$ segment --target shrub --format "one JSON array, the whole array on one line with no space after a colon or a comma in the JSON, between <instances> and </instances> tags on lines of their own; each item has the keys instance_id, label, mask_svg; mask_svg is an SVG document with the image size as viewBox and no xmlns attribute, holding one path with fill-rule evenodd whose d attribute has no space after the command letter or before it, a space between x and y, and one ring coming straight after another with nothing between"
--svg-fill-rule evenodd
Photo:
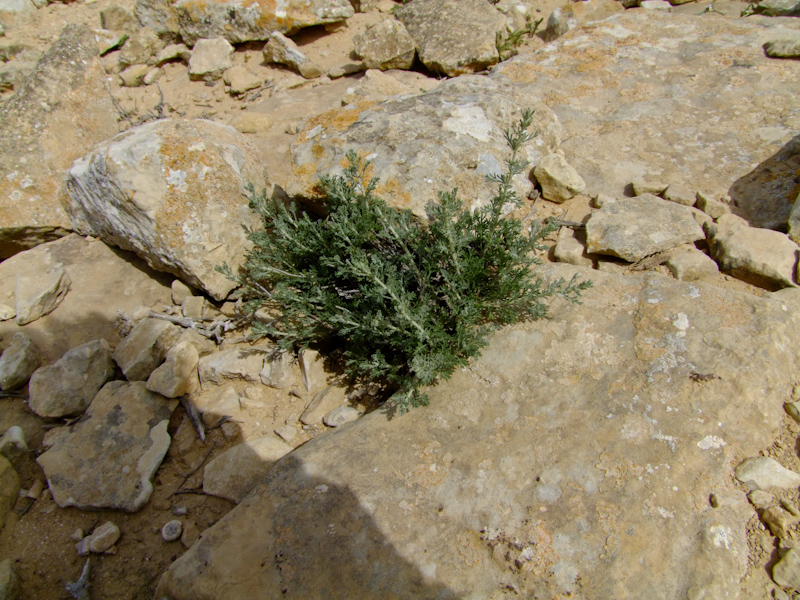
<instances>
[{"instance_id":1,"label":"shrub","mask_svg":"<svg viewBox=\"0 0 800 600\"><path fill-rule=\"evenodd\" d=\"M544 248L541 241L556 229L556 225L525 224L504 214L504 208L520 203L511 182L528 164L517 157L520 146L534 137L528 132L533 114L527 110L518 125L504 132L512 153L505 173L490 177L499 190L489 204L470 213L454 191L439 194L439 203L429 208L429 224L420 224L409 211L392 208L374 194L378 179L369 178L369 164L354 152L347 153L349 164L342 176L323 177L319 180L329 199L329 213L320 219L251 191L250 205L264 218L265 229L249 235L254 245L237 276L226 266L221 270L241 284L248 312L272 305L281 316L270 322L253 321L252 336L270 336L285 351L327 340L335 342L343 354L345 372L354 378L368 378L382 383L400 412L429 402L420 388L446 378L480 353L488 333L496 327L546 315L544 300L558 293L575 302L591 282L563 281L545 282L531 271L540 261L533 255Z\"/></svg>"}]
</instances>

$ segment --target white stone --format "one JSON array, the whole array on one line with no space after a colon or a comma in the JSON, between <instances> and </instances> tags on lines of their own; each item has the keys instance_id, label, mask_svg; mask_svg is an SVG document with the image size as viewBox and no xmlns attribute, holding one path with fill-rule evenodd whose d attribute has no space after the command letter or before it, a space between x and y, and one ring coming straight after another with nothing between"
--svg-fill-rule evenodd
<instances>
[{"instance_id":1,"label":"white stone","mask_svg":"<svg viewBox=\"0 0 800 600\"><path fill-rule=\"evenodd\" d=\"M201 39L194 45L189 62L189 74L191 79L198 80L212 81L220 79L225 71L231 67L234 48L226 39L219 37L212 39Z\"/></svg>"},{"instance_id":2,"label":"white stone","mask_svg":"<svg viewBox=\"0 0 800 600\"><path fill-rule=\"evenodd\" d=\"M800 484L800 474L786 468L771 457L756 457L747 459L735 469L736 478L746 485L754 486L753 489L765 489L773 487L784 489L797 488Z\"/></svg>"}]
</instances>

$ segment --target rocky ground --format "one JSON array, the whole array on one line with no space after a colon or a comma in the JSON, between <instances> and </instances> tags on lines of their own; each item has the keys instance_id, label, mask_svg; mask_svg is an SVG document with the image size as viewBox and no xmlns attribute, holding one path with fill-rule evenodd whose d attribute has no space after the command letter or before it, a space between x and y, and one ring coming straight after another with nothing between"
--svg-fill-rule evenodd
<instances>
[{"instance_id":1,"label":"rocky ground","mask_svg":"<svg viewBox=\"0 0 800 600\"><path fill-rule=\"evenodd\" d=\"M653 0L626 9L619 2L464 2L455 16L434 1L349 3L331 0L311 25L302 11L270 23L221 13L162 13L154 2L57 2L37 7L0 1L0 125L0 194L0 433L0 510L0 598L77 598L88 556L91 599L311 597L571 598L793 598L800 593L798 411L798 222L798 33L796 5L774 2L759 16L744 2L670 4ZM546 261L545 277L577 275L596 282L581 308L556 305L552 320L499 332L482 359L433 391L433 407L388 420L368 388L347 391L337 382L336 353L275 357L269 344L247 342L230 283L213 270L224 261L236 265L247 244L241 225L259 226L240 198L247 182L315 208L317 176L337 170L348 148L369 152L384 198L421 216L437 190L455 186L476 206L491 192L483 176L497 170L507 152L501 130L532 106L538 137L524 148L532 172L514 182L527 203L517 214L564 221ZM542 27L498 54L494 33L525 29L527 16Z\"/></svg>"}]
</instances>

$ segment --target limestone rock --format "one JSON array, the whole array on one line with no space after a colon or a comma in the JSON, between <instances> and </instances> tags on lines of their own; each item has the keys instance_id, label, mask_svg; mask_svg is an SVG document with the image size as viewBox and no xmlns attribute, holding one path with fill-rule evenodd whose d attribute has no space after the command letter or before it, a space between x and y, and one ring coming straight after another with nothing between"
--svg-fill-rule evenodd
<instances>
[{"instance_id":1,"label":"limestone rock","mask_svg":"<svg viewBox=\"0 0 800 600\"><path fill-rule=\"evenodd\" d=\"M18 89L23 85L24 81L35 69L36 63L26 62L11 62L0 66L0 90L11 90Z\"/></svg>"},{"instance_id":2,"label":"limestone rock","mask_svg":"<svg viewBox=\"0 0 800 600\"><path fill-rule=\"evenodd\" d=\"M28 406L38 415L48 418L58 418L81 414L89 405L99 391L114 375L115 366L109 346L105 340L96 340L72 349L54 364L37 369L30 378Z\"/></svg>"},{"instance_id":3,"label":"limestone rock","mask_svg":"<svg viewBox=\"0 0 800 600\"><path fill-rule=\"evenodd\" d=\"M741 279L760 285L784 287L795 286L795 271L797 267L800 248L784 234L779 232L747 226L729 215L723 215L716 224L711 224L706 227L711 255L719 264L721 270Z\"/></svg>"},{"instance_id":4,"label":"limestone rock","mask_svg":"<svg viewBox=\"0 0 800 600\"><path fill-rule=\"evenodd\" d=\"M15 308L9 306L4 304L0 304L0 321L6 321L12 319L16 316L16 312Z\"/></svg>"},{"instance_id":5,"label":"limestone rock","mask_svg":"<svg viewBox=\"0 0 800 600\"><path fill-rule=\"evenodd\" d=\"M307 349L299 352L299 362L302 380L304 386L307 391L314 393L327 386L327 374L324 367L324 357L314 350Z\"/></svg>"},{"instance_id":6,"label":"limestone rock","mask_svg":"<svg viewBox=\"0 0 800 600\"><path fill-rule=\"evenodd\" d=\"M276 30L271 35L268 43L264 46L263 55L265 62L283 64L288 66L298 72L306 79L313 79L322 76L322 69L302 53L294 42Z\"/></svg>"},{"instance_id":7,"label":"limestone rock","mask_svg":"<svg viewBox=\"0 0 800 600\"><path fill-rule=\"evenodd\" d=\"M187 298L194 295L194 290L178 279L174 279L170 287L172 302L177 306L181 306L186 299Z\"/></svg>"},{"instance_id":8,"label":"limestone rock","mask_svg":"<svg viewBox=\"0 0 800 600\"><path fill-rule=\"evenodd\" d=\"M32 2L28 0L3 0L0 5L0 30L4 31L6 27L23 26L33 21L35 17L37 6Z\"/></svg>"},{"instance_id":9,"label":"limestone rock","mask_svg":"<svg viewBox=\"0 0 800 600\"><path fill-rule=\"evenodd\" d=\"M715 199L709 195L703 192L697 192L696 207L714 219L721 217L724 214L730 213L730 207L725 203Z\"/></svg>"},{"instance_id":10,"label":"limestone rock","mask_svg":"<svg viewBox=\"0 0 800 600\"><path fill-rule=\"evenodd\" d=\"M104 29L95 29L93 30L98 49L99 54L103 55L122 46L128 38L128 34L121 31L112 31Z\"/></svg>"},{"instance_id":11,"label":"limestone rock","mask_svg":"<svg viewBox=\"0 0 800 600\"><path fill-rule=\"evenodd\" d=\"M117 4L113 4L106 8L100 11L100 15L101 27L106 30L121 31L132 33L139 29L140 26L135 17L129 10Z\"/></svg>"},{"instance_id":12,"label":"limestone rock","mask_svg":"<svg viewBox=\"0 0 800 600\"><path fill-rule=\"evenodd\" d=\"M797 0L762 0L755 8L756 12L771 16L800 16L800 2Z\"/></svg>"},{"instance_id":13,"label":"limestone rock","mask_svg":"<svg viewBox=\"0 0 800 600\"><path fill-rule=\"evenodd\" d=\"M771 457L753 457L746 460L736 467L735 474L737 479L746 485L751 485L758 489L765 489L774 487L786 489L800 486L800 474L784 467Z\"/></svg>"},{"instance_id":14,"label":"limestone rock","mask_svg":"<svg viewBox=\"0 0 800 600\"><path fill-rule=\"evenodd\" d=\"M74 229L84 235L94 235L109 243L135 252L156 269L172 273L191 285L205 290L221 301L236 285L214 269L218 265L227 262L235 272L250 245L244 229L256 229L261 225L247 204L245 186L250 182L257 191L267 186L261 154L240 134L230 127L202 120L163 119L131 129L98 146L92 153L74 163L68 174L65 203Z\"/></svg>"},{"instance_id":15,"label":"limestone rock","mask_svg":"<svg viewBox=\"0 0 800 600\"><path fill-rule=\"evenodd\" d=\"M417 0L394 9L395 17L402 22L415 43L420 60L429 69L452 77L481 71L498 62L499 57L496 45L496 34L505 28L506 17L489 4L481 0Z\"/></svg>"},{"instance_id":16,"label":"limestone rock","mask_svg":"<svg viewBox=\"0 0 800 600\"><path fill-rule=\"evenodd\" d=\"M363 60L367 69L378 69L382 70L397 69L408 69L412 67L416 52L416 47L413 40L402 23L394 19L387 19L369 27L363 32L353 38L356 55Z\"/></svg>"},{"instance_id":17,"label":"limestone rock","mask_svg":"<svg viewBox=\"0 0 800 600\"><path fill-rule=\"evenodd\" d=\"M225 71L231 68L234 48L224 37L217 37L212 39L201 39L197 41L193 48L189 62L189 74L191 79L196 80L214 81L220 79Z\"/></svg>"},{"instance_id":18,"label":"limestone rock","mask_svg":"<svg viewBox=\"0 0 800 600\"><path fill-rule=\"evenodd\" d=\"M279 356L271 360L266 360L263 368L259 375L261 382L265 385L278 389L287 389L293 386L296 382L297 378L296 374L297 368L294 363L294 356L287 352L282 352Z\"/></svg>"},{"instance_id":19,"label":"limestone rock","mask_svg":"<svg viewBox=\"0 0 800 600\"><path fill-rule=\"evenodd\" d=\"M265 477L280 458L292 451L292 447L271 435L250 441L246 441L226 451L209 462L204 468L203 485L204 493L224 498L236 503L241 502L252 489Z\"/></svg>"},{"instance_id":20,"label":"limestone rock","mask_svg":"<svg viewBox=\"0 0 800 600\"><path fill-rule=\"evenodd\" d=\"M687 245L676 249L665 263L672 273L675 278L684 281L695 281L715 274L719 271L717 263L707 255L691 245Z\"/></svg>"},{"instance_id":21,"label":"limestone rock","mask_svg":"<svg viewBox=\"0 0 800 600\"><path fill-rule=\"evenodd\" d=\"M780 586L790 589L800 589L800 550L792 548L774 565L772 572L772 579Z\"/></svg>"},{"instance_id":22,"label":"limestone rock","mask_svg":"<svg viewBox=\"0 0 800 600\"><path fill-rule=\"evenodd\" d=\"M178 60L188 64L191 58L192 52L183 44L169 44L159 51L155 56L153 60L154 64L159 67L168 62Z\"/></svg>"},{"instance_id":23,"label":"limestone rock","mask_svg":"<svg viewBox=\"0 0 800 600\"><path fill-rule=\"evenodd\" d=\"M789 538L789 530L792 524L792 519L788 513L778 507L770 507L765 510L761 517L763 522L767 525L774 536L780 539L785 539Z\"/></svg>"},{"instance_id":24,"label":"limestone rock","mask_svg":"<svg viewBox=\"0 0 800 600\"><path fill-rule=\"evenodd\" d=\"M685 185L678 183L672 183L667 188L660 196L666 200L687 206L694 206L697 200L696 192Z\"/></svg>"},{"instance_id":25,"label":"limestone rock","mask_svg":"<svg viewBox=\"0 0 800 600\"><path fill-rule=\"evenodd\" d=\"M121 339L116 324L118 311L129 314L138 306L159 306L169 303L170 291L168 278L152 270L134 254L112 249L99 240L85 238L72 234L20 253L0 263L0 301L13 306L16 281L20 277L63 267L72 279L70 290L56 311L22 327L14 321L0 322L0 341L9 340L15 333L22 331L31 338L38 348L45 364L52 364L73 348L97 339L106 339L113 348Z\"/></svg>"},{"instance_id":26,"label":"limestone rock","mask_svg":"<svg viewBox=\"0 0 800 600\"><path fill-rule=\"evenodd\" d=\"M19 461L28 455L29 450L25 440L24 431L18 426L10 426L0 438L0 454L13 463Z\"/></svg>"},{"instance_id":27,"label":"limestone rock","mask_svg":"<svg viewBox=\"0 0 800 600\"><path fill-rule=\"evenodd\" d=\"M55 310L65 298L71 286L71 279L63 267L59 266L53 269L33 275L21 276L16 280L15 303L16 320L19 325L26 325Z\"/></svg>"},{"instance_id":28,"label":"limestone rock","mask_svg":"<svg viewBox=\"0 0 800 600\"><path fill-rule=\"evenodd\" d=\"M340 407L347 399L346 394L346 390L340 387L331 385L324 388L315 395L300 417L300 421L306 425L317 425L323 423L323 417L332 411Z\"/></svg>"},{"instance_id":29,"label":"limestone rock","mask_svg":"<svg viewBox=\"0 0 800 600\"><path fill-rule=\"evenodd\" d=\"M74 506L81 509L104 508L134 512L148 501L153 489L152 480L171 442L167 427L172 408L163 397L146 390L144 382L127 383L119 381L113 381L106 384L97 395L85 413L88 419L74 425L69 435L59 439L48 451L39 456L37 460L44 470L54 500L61 507Z\"/></svg>"},{"instance_id":30,"label":"limestone rock","mask_svg":"<svg viewBox=\"0 0 800 600\"><path fill-rule=\"evenodd\" d=\"M774 58L800 58L800 37L784 37L771 40L764 44L764 49L767 56Z\"/></svg>"},{"instance_id":31,"label":"limestone rock","mask_svg":"<svg viewBox=\"0 0 800 600\"><path fill-rule=\"evenodd\" d=\"M15 94L0 107L0 202L0 258L6 258L21 250L63 236L71 223L58 200L58 190L63 180L63 171L96 143L117 133L118 129L115 113L105 81L105 73L99 61L93 32L86 26L67 25L59 38L37 64L35 70Z\"/></svg>"},{"instance_id":32,"label":"limestone rock","mask_svg":"<svg viewBox=\"0 0 800 600\"><path fill-rule=\"evenodd\" d=\"M551 41L578 27L583 24L604 19L623 10L621 4L613 0L588 0L578 3L571 3L557 8L553 11L548 19L546 27L541 37L547 41Z\"/></svg>"},{"instance_id":33,"label":"limestone rock","mask_svg":"<svg viewBox=\"0 0 800 600\"><path fill-rule=\"evenodd\" d=\"M249 90L257 88L264 83L264 78L250 71L245 65L237 65L224 72L223 79L226 85L230 86L229 93L236 94L241 94Z\"/></svg>"},{"instance_id":34,"label":"limestone rock","mask_svg":"<svg viewBox=\"0 0 800 600\"><path fill-rule=\"evenodd\" d=\"M9 558L0 561L0 597L4 600L17 600L20 592L19 585L19 579L13 568L13 560Z\"/></svg>"},{"instance_id":35,"label":"limestone rock","mask_svg":"<svg viewBox=\"0 0 800 600\"><path fill-rule=\"evenodd\" d=\"M623 196L627 184L636 179L652 179L698 186L716 198L730 196L733 210L757 227L783 228L797 193L795 178L800 141L792 127L764 125L779 122L796 107L796 63L767 58L761 45L776 36L775 26L744 19L737 20L737 33L732 36L728 21L646 11L626 11L590 26L571 31L544 47L512 58L495 67L489 77L510 82L535 98L544 94L566 131L560 149L587 183L587 196L600 192ZM752 101L764 89L770 89L770 101L754 109ZM739 64L747 63L750 76L743 78Z\"/></svg>"},{"instance_id":36,"label":"limestone rock","mask_svg":"<svg viewBox=\"0 0 800 600\"><path fill-rule=\"evenodd\" d=\"M635 262L647 256L673 248L682 244L691 243L704 237L703 231L697 223L688 208L666 201L649 194L644 195L609 204L592 213L586 224L588 252L615 256L630 262Z\"/></svg>"},{"instance_id":37,"label":"limestone rock","mask_svg":"<svg viewBox=\"0 0 800 600\"><path fill-rule=\"evenodd\" d=\"M118 58L120 66L124 68L133 65L144 65L164 47L164 43L160 39L153 30L147 27L138 28L132 36L128 38L120 53Z\"/></svg>"},{"instance_id":38,"label":"limestone rock","mask_svg":"<svg viewBox=\"0 0 800 600\"><path fill-rule=\"evenodd\" d=\"M117 347L113 354L113 358L129 381L146 381L154 370L160 365L171 348L176 344L181 332L180 328L164 320L153 318L147 318L139 322Z\"/></svg>"},{"instance_id":39,"label":"limestone rock","mask_svg":"<svg viewBox=\"0 0 800 600\"><path fill-rule=\"evenodd\" d=\"M120 531L117 525L110 521L108 521L96 528L88 538L88 548L90 552L97 553L101 553L110 549L119 539L121 535Z\"/></svg>"},{"instance_id":40,"label":"limestone rock","mask_svg":"<svg viewBox=\"0 0 800 600\"><path fill-rule=\"evenodd\" d=\"M343 99L343 104L356 104L367 102L381 102L391 96L404 95L415 95L419 93L418 87L400 81L394 77L382 71L375 69L368 69L353 87L348 88L348 92Z\"/></svg>"},{"instance_id":41,"label":"limestone rock","mask_svg":"<svg viewBox=\"0 0 800 600\"><path fill-rule=\"evenodd\" d=\"M146 385L147 389L169 398L176 398L196 390L199 386L197 370L199 359L199 354L196 347L187 341L177 343L167 353L164 363L153 371L149 377Z\"/></svg>"},{"instance_id":42,"label":"limestone rock","mask_svg":"<svg viewBox=\"0 0 800 600\"><path fill-rule=\"evenodd\" d=\"M661 196L666 190L669 185L662 182L646 180L635 180L631 183L631 187L635 196L640 196L644 194L651 194L657 196Z\"/></svg>"},{"instance_id":43,"label":"limestone rock","mask_svg":"<svg viewBox=\"0 0 800 600\"><path fill-rule=\"evenodd\" d=\"M328 412L323 418L323 423L329 427L338 427L350 422L354 421L361 417L361 412L353 406L345 405L341 405Z\"/></svg>"},{"instance_id":44,"label":"limestone rock","mask_svg":"<svg viewBox=\"0 0 800 600\"><path fill-rule=\"evenodd\" d=\"M138 87L144 83L144 79L150 69L148 65L140 64L129 66L118 75L123 86L128 87Z\"/></svg>"},{"instance_id":45,"label":"limestone rock","mask_svg":"<svg viewBox=\"0 0 800 600\"><path fill-rule=\"evenodd\" d=\"M542 196L547 200L559 203L563 203L584 190L586 186L584 181L573 167L567 163L566 159L559 154L550 154L542 159L534 168L533 173L542 188Z\"/></svg>"},{"instance_id":46,"label":"limestone rock","mask_svg":"<svg viewBox=\"0 0 800 600\"><path fill-rule=\"evenodd\" d=\"M13 390L26 384L33 373L39 366L41 361L39 352L29 337L23 333L15 333L10 344L0 355L0 390Z\"/></svg>"},{"instance_id":47,"label":"limestone rock","mask_svg":"<svg viewBox=\"0 0 800 600\"><path fill-rule=\"evenodd\" d=\"M191 395L190 401L202 414L203 423L208 427L215 425L222 417L227 417L240 422L244 416L239 395L231 384L227 384L208 392L196 393Z\"/></svg>"},{"instance_id":48,"label":"limestone rock","mask_svg":"<svg viewBox=\"0 0 800 600\"><path fill-rule=\"evenodd\" d=\"M21 486L20 478L11 463L4 456L0 456L0 529L4 525L8 514L15 505Z\"/></svg>"},{"instance_id":49,"label":"limestone rock","mask_svg":"<svg viewBox=\"0 0 800 600\"><path fill-rule=\"evenodd\" d=\"M273 123L272 118L266 114L247 111L236 114L231 120L230 125L240 132L246 134L264 134L268 133Z\"/></svg>"},{"instance_id":50,"label":"limestone rock","mask_svg":"<svg viewBox=\"0 0 800 600\"><path fill-rule=\"evenodd\" d=\"M556 149L560 141L560 127L552 112L545 105L519 93L512 85L473 75L445 81L426 93L389 99L377 104L367 101L333 110L305 121L292 146L292 173L285 190L292 198L324 208L322 195L317 187L319 175L340 174L347 150L359 151L369 147L374 176L379 179L377 194L395 207L411 210L421 220L427 220L426 205L438 200L438 192L459 188L459 194L469 209L486 203L496 194L497 186L486 181L485 175L502 172L510 151L502 132L519 118L520 107L531 107L535 109L531 131L540 134L520 149L520 156L534 165ZM521 175L514 180L515 188L520 197L526 197L533 187L529 179Z\"/></svg>"},{"instance_id":51,"label":"limestone rock","mask_svg":"<svg viewBox=\"0 0 800 600\"><path fill-rule=\"evenodd\" d=\"M640 7L646 10L653 10L667 12L672 12L672 5L666 0L642 0L639 4Z\"/></svg>"},{"instance_id":52,"label":"limestone rock","mask_svg":"<svg viewBox=\"0 0 800 600\"><path fill-rule=\"evenodd\" d=\"M575 233L571 229L564 227L558 233L557 242L553 249L553 254L556 261L581 266L586 266L591 267L593 263L592 259L586 256L586 246L575 237Z\"/></svg>"},{"instance_id":53,"label":"limestone rock","mask_svg":"<svg viewBox=\"0 0 800 600\"><path fill-rule=\"evenodd\" d=\"M263 367L267 351L263 349L253 348L246 349L231 349L208 355L200 359L199 366L200 381L204 384L211 382L219 384L228 379L242 379L246 381L255 382L259 381L259 375Z\"/></svg>"},{"instance_id":54,"label":"limestone rock","mask_svg":"<svg viewBox=\"0 0 800 600\"><path fill-rule=\"evenodd\" d=\"M701 283L684 283L653 273L617 276L560 264L548 264L537 271L548 279L590 275L595 285L584 293L582 305L554 301L547 319L496 331L479 359L430 391L431 405L395 418L377 410L333 433L319 436L284 457L255 489L165 572L156 593L178 600L214 597L218 600L282 597L286 572L293 572L289 596L302 598L356 598L492 598L513 586L519 597L648 598L735 598L741 595L740 580L748 570L746 525L753 511L745 501L711 508L709 494L724 498L740 493L731 478L733 457L753 455L770 444L781 427L781 402L797 373L800 313L782 310L782 302ZM700 382L691 373L716 376Z\"/></svg>"},{"instance_id":55,"label":"limestone rock","mask_svg":"<svg viewBox=\"0 0 800 600\"><path fill-rule=\"evenodd\" d=\"M273 30L289 35L303 28L342 21L354 15L353 7L348 0L288 0L278 3L265 0L249 3L227 0L179 0L173 3L165 0L137 0L135 8L136 16L143 25L151 27L160 35L180 35L185 43L193 46L197 40L204 38L225 37L229 42L234 43L268 39Z\"/></svg>"}]
</instances>

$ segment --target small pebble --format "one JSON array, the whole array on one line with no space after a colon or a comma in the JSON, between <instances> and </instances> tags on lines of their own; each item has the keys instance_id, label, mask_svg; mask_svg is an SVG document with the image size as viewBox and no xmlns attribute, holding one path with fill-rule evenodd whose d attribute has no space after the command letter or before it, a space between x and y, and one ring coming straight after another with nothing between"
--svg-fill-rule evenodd
<instances>
[{"instance_id":1,"label":"small pebble","mask_svg":"<svg viewBox=\"0 0 800 600\"><path fill-rule=\"evenodd\" d=\"M780 503L783 508L793 516L796 517L800 516L800 512L796 506L791 502L785 499L781 499Z\"/></svg>"},{"instance_id":2,"label":"small pebble","mask_svg":"<svg viewBox=\"0 0 800 600\"><path fill-rule=\"evenodd\" d=\"M165 524L161 530L161 535L165 542L172 542L180 539L183 529L181 521L177 520L171 520Z\"/></svg>"},{"instance_id":3,"label":"small pebble","mask_svg":"<svg viewBox=\"0 0 800 600\"><path fill-rule=\"evenodd\" d=\"M71 539L76 542L80 542L85 537L84 532L81 528L78 528L71 534L70 539Z\"/></svg>"},{"instance_id":4,"label":"small pebble","mask_svg":"<svg viewBox=\"0 0 800 600\"><path fill-rule=\"evenodd\" d=\"M173 515L180 516L184 516L188 514L188 510L187 507L183 506L175 506L177 507L173 507L171 511Z\"/></svg>"}]
</instances>

